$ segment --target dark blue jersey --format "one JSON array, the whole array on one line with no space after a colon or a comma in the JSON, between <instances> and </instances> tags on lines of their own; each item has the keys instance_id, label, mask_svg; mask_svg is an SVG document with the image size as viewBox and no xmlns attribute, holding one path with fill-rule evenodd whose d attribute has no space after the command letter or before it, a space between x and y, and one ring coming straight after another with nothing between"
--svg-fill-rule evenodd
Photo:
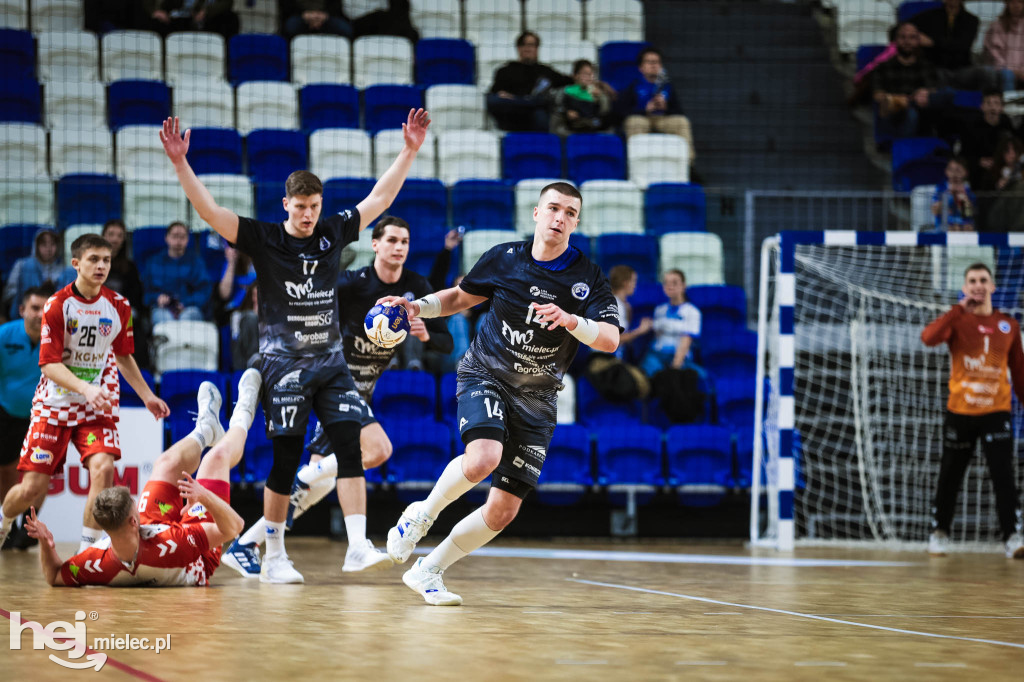
<instances>
[{"instance_id":1,"label":"dark blue jersey","mask_svg":"<svg viewBox=\"0 0 1024 682\"><path fill-rule=\"evenodd\" d=\"M360 223L359 211L353 209L321 219L308 238L297 238L287 234L282 223L268 223L239 217L237 247L251 258L255 269L258 289L258 313L260 333L260 352L265 355L307 357L338 352L342 346L338 322L338 304L336 286L340 272L340 258L342 247L358 238Z\"/></svg>"},{"instance_id":2,"label":"dark blue jersey","mask_svg":"<svg viewBox=\"0 0 1024 682\"><path fill-rule=\"evenodd\" d=\"M484 254L458 286L467 293L491 298L490 310L464 361L472 362L492 376L513 388L545 389L557 387L578 349L579 341L563 327L547 330L548 324L536 322L536 312L529 304L554 303L568 313L619 326L618 305L600 268L581 254L563 270L549 270L537 264L531 255L532 241L500 244Z\"/></svg>"},{"instance_id":3,"label":"dark blue jersey","mask_svg":"<svg viewBox=\"0 0 1024 682\"><path fill-rule=\"evenodd\" d=\"M361 396L369 403L377 380L398 348L384 349L374 344L367 338L364 328L365 316L380 298L386 296L401 296L412 301L434 291L424 276L405 268L396 283L385 283L380 280L373 265L356 270L348 270L341 273L338 286L338 298L341 309L340 323L343 339L344 355ZM439 318L424 321L431 336L425 347L443 353L450 353L454 344L445 319Z\"/></svg>"}]
</instances>

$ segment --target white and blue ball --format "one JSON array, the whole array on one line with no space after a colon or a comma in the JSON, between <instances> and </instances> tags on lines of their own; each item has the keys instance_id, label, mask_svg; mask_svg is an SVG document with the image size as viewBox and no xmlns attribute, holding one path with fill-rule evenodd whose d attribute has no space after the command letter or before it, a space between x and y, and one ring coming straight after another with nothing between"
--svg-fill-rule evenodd
<instances>
[{"instance_id":1,"label":"white and blue ball","mask_svg":"<svg viewBox=\"0 0 1024 682\"><path fill-rule=\"evenodd\" d=\"M393 348L404 341L410 329L408 314L405 308L399 305L377 304L367 313L364 322L364 329L368 338L377 346L387 349Z\"/></svg>"}]
</instances>

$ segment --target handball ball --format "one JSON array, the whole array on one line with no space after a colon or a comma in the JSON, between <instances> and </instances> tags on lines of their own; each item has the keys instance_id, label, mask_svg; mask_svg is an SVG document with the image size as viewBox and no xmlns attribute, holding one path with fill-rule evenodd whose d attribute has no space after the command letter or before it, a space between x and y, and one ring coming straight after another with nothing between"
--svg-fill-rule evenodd
<instances>
[{"instance_id":1,"label":"handball ball","mask_svg":"<svg viewBox=\"0 0 1024 682\"><path fill-rule=\"evenodd\" d=\"M392 348L404 341L410 329L410 325L407 311L403 306L397 305L378 304L371 308L364 319L364 329L368 338L377 346L388 349Z\"/></svg>"}]
</instances>

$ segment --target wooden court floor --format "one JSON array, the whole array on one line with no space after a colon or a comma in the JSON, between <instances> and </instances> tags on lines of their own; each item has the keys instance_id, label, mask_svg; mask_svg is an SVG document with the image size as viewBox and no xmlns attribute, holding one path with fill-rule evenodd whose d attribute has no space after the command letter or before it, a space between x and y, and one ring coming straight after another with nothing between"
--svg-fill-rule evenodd
<instances>
[{"instance_id":1,"label":"wooden court floor","mask_svg":"<svg viewBox=\"0 0 1024 682\"><path fill-rule=\"evenodd\" d=\"M68 658L68 652L32 649L32 630L24 630L19 651L11 649L8 617L0 618L0 680L144 679L149 680L588 680L1024 680L1024 562L978 553L931 560L922 553L803 548L792 554L746 549L739 543L698 544L677 542L499 541L455 565L446 576L447 587L465 598L462 607L430 607L401 583L402 567L364 576L340 573L345 545L324 539L291 538L290 554L308 582L300 586L264 586L221 566L210 588L116 589L50 588L42 582L36 551L0 554L0 609L46 626L55 621L73 621L81 609L90 647L97 637L171 638L168 651L104 650L109 657L100 671L64 669L47 656Z\"/></svg>"}]
</instances>

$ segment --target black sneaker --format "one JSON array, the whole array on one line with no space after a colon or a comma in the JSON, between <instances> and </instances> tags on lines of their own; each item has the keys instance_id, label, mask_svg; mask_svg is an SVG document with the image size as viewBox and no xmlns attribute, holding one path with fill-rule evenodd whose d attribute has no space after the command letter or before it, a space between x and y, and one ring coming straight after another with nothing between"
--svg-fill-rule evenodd
<instances>
[{"instance_id":1,"label":"black sneaker","mask_svg":"<svg viewBox=\"0 0 1024 682\"><path fill-rule=\"evenodd\" d=\"M26 550L39 544L38 540L29 536L28 532L24 524L24 516L22 522L18 527L16 531L12 528L12 532L9 537L12 542L13 549Z\"/></svg>"}]
</instances>

